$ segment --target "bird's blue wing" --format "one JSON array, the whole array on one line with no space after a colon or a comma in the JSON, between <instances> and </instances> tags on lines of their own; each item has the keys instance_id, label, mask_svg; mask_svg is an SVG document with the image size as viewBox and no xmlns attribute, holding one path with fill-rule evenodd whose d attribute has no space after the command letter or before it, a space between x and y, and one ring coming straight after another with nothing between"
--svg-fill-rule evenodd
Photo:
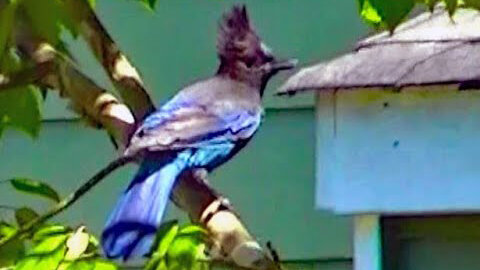
<instances>
[{"instance_id":1,"label":"bird's blue wing","mask_svg":"<svg viewBox=\"0 0 480 270\"><path fill-rule=\"evenodd\" d=\"M205 106L197 104L193 102L177 102L172 105L168 104L158 111L147 117L132 138L130 145L127 151L136 152L140 150L157 151L177 149L208 147L213 147L217 144L221 144L250 138L258 128L261 122L262 116L262 109L253 107L247 109L242 107L236 108L233 106Z\"/></svg>"}]
</instances>

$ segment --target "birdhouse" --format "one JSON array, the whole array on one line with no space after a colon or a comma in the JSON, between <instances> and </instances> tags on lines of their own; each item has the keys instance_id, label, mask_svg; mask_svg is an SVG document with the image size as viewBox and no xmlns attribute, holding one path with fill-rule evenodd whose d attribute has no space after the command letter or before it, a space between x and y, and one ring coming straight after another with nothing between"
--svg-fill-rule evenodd
<instances>
[{"instance_id":1,"label":"birdhouse","mask_svg":"<svg viewBox=\"0 0 480 270\"><path fill-rule=\"evenodd\" d=\"M480 209L480 94L478 90L480 83L480 12L462 9L452 19L442 7L432 13L428 12L404 23L391 35L385 32L360 41L352 52L326 62L302 69L290 78L278 91L283 95L300 93L308 90L316 93L316 208L329 209L338 215L354 215L354 265L356 270L396 269L473 269L464 265L480 266L479 256L461 257L480 253L480 218L476 214ZM431 257L442 248L438 256Z\"/></svg>"}]
</instances>

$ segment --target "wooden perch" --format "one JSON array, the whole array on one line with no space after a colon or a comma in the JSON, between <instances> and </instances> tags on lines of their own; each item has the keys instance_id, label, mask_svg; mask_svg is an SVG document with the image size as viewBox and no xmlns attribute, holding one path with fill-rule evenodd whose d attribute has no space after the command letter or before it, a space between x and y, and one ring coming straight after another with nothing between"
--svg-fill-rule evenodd
<instances>
[{"instance_id":1,"label":"wooden perch","mask_svg":"<svg viewBox=\"0 0 480 270\"><path fill-rule=\"evenodd\" d=\"M28 22L28 20L17 20L19 25L16 38L17 46L24 56L32 61L38 69L47 63L50 68L41 78L25 76L33 82L59 90L61 96L69 99L74 111L100 127L104 127L124 149L127 145L132 132L139 120L154 109L153 104L144 87L141 78L134 68L120 51L85 1L68 0L74 6L78 5L77 15L82 21L82 28L81 32L87 39L92 49L121 94L124 103L119 102L116 98L97 85L77 69L75 65L56 51L52 46L32 34L29 28L22 21ZM207 180L205 171L185 172L177 182L172 195L173 201L190 216L193 221L199 223L210 232L212 245L210 251L212 259L230 262L242 267L253 269L277 269L277 265L268 254L249 233L226 198L222 196L211 187ZM48 211L49 219L52 215L56 210ZM72 204L68 203L62 210Z\"/></svg>"},{"instance_id":2,"label":"wooden perch","mask_svg":"<svg viewBox=\"0 0 480 270\"><path fill-rule=\"evenodd\" d=\"M202 169L194 171L188 171L182 174L176 186L172 195L172 199L176 205L188 213L193 221L205 227L211 236L212 243L210 249L210 256L215 260L223 260L228 262L232 262L241 267L252 269L276 269L279 267L258 243L249 233L241 221L239 217L228 200L216 191L209 185L206 171Z\"/></svg>"}]
</instances>

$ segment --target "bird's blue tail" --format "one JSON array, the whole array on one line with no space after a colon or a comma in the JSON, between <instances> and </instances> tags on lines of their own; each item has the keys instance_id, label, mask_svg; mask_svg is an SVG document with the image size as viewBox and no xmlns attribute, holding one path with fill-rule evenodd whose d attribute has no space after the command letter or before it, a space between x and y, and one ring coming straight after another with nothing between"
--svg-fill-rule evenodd
<instances>
[{"instance_id":1,"label":"bird's blue tail","mask_svg":"<svg viewBox=\"0 0 480 270\"><path fill-rule=\"evenodd\" d=\"M102 243L103 249L107 257L112 258L116 258L121 257L125 260L132 256L142 256L148 253L155 237L156 230L164 215L169 198L170 193L179 174L186 168L188 158L183 157L180 155L166 162L153 159L147 159L143 161L136 175L127 189L122 195L113 211L110 215L102 235Z\"/></svg>"}]
</instances>

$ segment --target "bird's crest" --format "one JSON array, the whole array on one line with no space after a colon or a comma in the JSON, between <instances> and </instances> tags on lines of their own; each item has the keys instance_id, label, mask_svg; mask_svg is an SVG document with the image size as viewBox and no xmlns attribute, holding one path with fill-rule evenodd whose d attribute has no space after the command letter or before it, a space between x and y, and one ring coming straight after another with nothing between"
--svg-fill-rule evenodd
<instances>
[{"instance_id":1,"label":"bird's crest","mask_svg":"<svg viewBox=\"0 0 480 270\"><path fill-rule=\"evenodd\" d=\"M262 44L253 27L250 22L245 5L235 5L231 10L224 15L220 23L217 42L217 52L222 63L226 64L238 61L243 61L247 66L251 66L263 58Z\"/></svg>"}]
</instances>

